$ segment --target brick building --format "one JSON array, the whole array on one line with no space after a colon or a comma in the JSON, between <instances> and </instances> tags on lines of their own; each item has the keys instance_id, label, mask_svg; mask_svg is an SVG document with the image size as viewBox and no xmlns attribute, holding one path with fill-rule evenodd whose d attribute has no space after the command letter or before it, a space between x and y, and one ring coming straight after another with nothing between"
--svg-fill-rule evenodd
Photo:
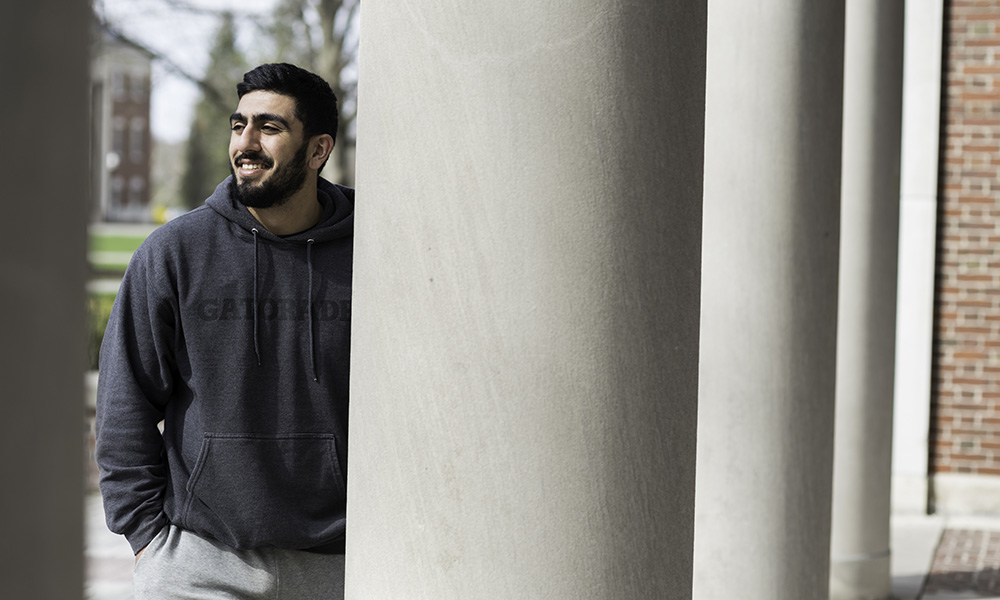
<instances>
[{"instance_id":1,"label":"brick building","mask_svg":"<svg viewBox=\"0 0 1000 600\"><path fill-rule=\"evenodd\" d=\"M893 466L893 504L897 510L953 514L974 513L1000 514L1000 0L938 0L923 2L921 12L908 10L907 21L919 22L923 35L908 38L904 100Z\"/></svg>"},{"instance_id":2,"label":"brick building","mask_svg":"<svg viewBox=\"0 0 1000 600\"><path fill-rule=\"evenodd\" d=\"M94 38L91 97L92 101L92 195L94 199L91 214L91 221L120 221L143 222L150 221L150 160L152 144L150 129L150 78L152 57L144 50L119 38L100 27Z\"/></svg>"},{"instance_id":3,"label":"brick building","mask_svg":"<svg viewBox=\"0 0 1000 600\"><path fill-rule=\"evenodd\" d=\"M936 482L930 499L941 509L1000 510L1000 0L952 0L945 6L939 219L938 224L930 470ZM946 487L978 488L980 500L954 500Z\"/></svg>"}]
</instances>

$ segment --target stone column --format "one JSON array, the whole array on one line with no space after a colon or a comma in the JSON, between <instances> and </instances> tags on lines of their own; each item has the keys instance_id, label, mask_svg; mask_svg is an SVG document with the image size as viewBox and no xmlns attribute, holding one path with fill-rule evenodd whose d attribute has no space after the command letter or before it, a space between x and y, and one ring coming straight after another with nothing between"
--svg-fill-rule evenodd
<instances>
[{"instance_id":1,"label":"stone column","mask_svg":"<svg viewBox=\"0 0 1000 600\"><path fill-rule=\"evenodd\" d=\"M834 475L830 591L832 600L870 600L891 597L890 551L889 542L892 420L899 195L904 0L847 0L846 20L841 234Z\"/></svg>"},{"instance_id":2,"label":"stone column","mask_svg":"<svg viewBox=\"0 0 1000 600\"><path fill-rule=\"evenodd\" d=\"M89 2L39 1L6 3L0 23L0 114L5 115L4 143L0 145L0 160L5 172L0 188L3 228L0 238L0 309L3 325L0 335L0 378L4 411L0 420L0 596L13 599L64 600L83 597L83 556L84 390L85 338L84 319L85 237L88 200Z\"/></svg>"},{"instance_id":3,"label":"stone column","mask_svg":"<svg viewBox=\"0 0 1000 600\"><path fill-rule=\"evenodd\" d=\"M892 505L897 512L924 514L928 511L928 471L934 320L934 310L942 72L941 67L944 24L944 3L939 0L906 0L903 125L901 159L898 296L896 336L896 366L894 411Z\"/></svg>"},{"instance_id":4,"label":"stone column","mask_svg":"<svg viewBox=\"0 0 1000 600\"><path fill-rule=\"evenodd\" d=\"M694 594L696 600L739 598L778 600L826 600L828 591L837 307L844 3L776 0L749 3L738 0L719 0L709 3L702 312Z\"/></svg>"},{"instance_id":5,"label":"stone column","mask_svg":"<svg viewBox=\"0 0 1000 600\"><path fill-rule=\"evenodd\" d=\"M353 328L347 598L478 599L482 598L685 599L691 594L699 307L706 3L675 0L544 2L517 0L452 3L418 0L409 3L363 3L357 170L358 187Z\"/></svg>"}]
</instances>

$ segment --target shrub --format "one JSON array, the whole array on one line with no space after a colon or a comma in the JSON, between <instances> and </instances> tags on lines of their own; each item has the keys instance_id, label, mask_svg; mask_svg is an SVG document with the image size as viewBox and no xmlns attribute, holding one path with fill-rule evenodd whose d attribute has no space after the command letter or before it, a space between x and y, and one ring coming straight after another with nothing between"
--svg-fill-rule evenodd
<instances>
[{"instance_id":1,"label":"shrub","mask_svg":"<svg viewBox=\"0 0 1000 600\"><path fill-rule=\"evenodd\" d=\"M95 371L98 367L100 348L116 294L112 293L93 293L88 294L88 368Z\"/></svg>"}]
</instances>

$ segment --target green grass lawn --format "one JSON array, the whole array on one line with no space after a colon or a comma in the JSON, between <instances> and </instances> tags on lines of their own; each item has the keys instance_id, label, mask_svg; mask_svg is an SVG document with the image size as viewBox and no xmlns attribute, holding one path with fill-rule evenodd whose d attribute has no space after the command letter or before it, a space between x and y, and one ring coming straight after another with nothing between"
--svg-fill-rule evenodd
<instances>
[{"instance_id":1,"label":"green grass lawn","mask_svg":"<svg viewBox=\"0 0 1000 600\"><path fill-rule=\"evenodd\" d=\"M92 232L89 235L88 254L91 265L96 271L104 273L124 273L132 254L141 244L146 236Z\"/></svg>"},{"instance_id":2,"label":"green grass lawn","mask_svg":"<svg viewBox=\"0 0 1000 600\"><path fill-rule=\"evenodd\" d=\"M126 252L131 253L135 251L144 240L146 236L133 236L117 234L104 234L91 232L89 236L89 250L92 252Z\"/></svg>"},{"instance_id":3,"label":"green grass lawn","mask_svg":"<svg viewBox=\"0 0 1000 600\"><path fill-rule=\"evenodd\" d=\"M95 285L88 294L88 325L89 339L88 347L89 369L96 369L100 345L116 294L114 284L124 273L132 255L145 239L147 235L130 231L103 231L99 228L94 228L88 234L88 257L94 276L100 280L92 283L111 283L110 288L106 285Z\"/></svg>"},{"instance_id":4,"label":"green grass lawn","mask_svg":"<svg viewBox=\"0 0 1000 600\"><path fill-rule=\"evenodd\" d=\"M115 281L123 275L133 252L140 246L146 236L139 234L90 230L88 237L88 259L95 277ZM88 355L90 369L97 369L98 353L106 324L115 296L115 292L105 291L91 291L88 295L88 328L89 332Z\"/></svg>"}]
</instances>

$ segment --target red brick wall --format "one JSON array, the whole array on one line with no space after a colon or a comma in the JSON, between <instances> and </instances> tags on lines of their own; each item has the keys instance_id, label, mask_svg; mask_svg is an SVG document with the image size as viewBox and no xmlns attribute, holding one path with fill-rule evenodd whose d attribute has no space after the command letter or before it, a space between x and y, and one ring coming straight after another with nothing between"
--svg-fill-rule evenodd
<instances>
[{"instance_id":1,"label":"red brick wall","mask_svg":"<svg viewBox=\"0 0 1000 600\"><path fill-rule=\"evenodd\" d=\"M939 207L935 355L931 460L933 472L1000 475L1000 0L951 0L945 3L945 39L942 136L941 200Z\"/></svg>"}]
</instances>

